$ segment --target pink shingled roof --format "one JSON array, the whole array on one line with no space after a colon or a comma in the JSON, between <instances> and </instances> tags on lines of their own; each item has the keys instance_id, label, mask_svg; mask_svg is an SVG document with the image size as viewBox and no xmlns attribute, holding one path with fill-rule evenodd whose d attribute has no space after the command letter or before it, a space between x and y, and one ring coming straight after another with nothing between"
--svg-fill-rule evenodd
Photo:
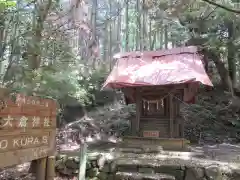
<instances>
[{"instance_id":1,"label":"pink shingled roof","mask_svg":"<svg viewBox=\"0 0 240 180\"><path fill-rule=\"evenodd\" d=\"M114 57L118 60L103 86L103 88L119 88L139 86L149 86L162 85L179 84L193 82L199 82L205 85L213 86L208 76L205 71L203 63L200 56L197 53L197 47L186 47L182 48L175 48L170 50L166 50L147 52L133 52L118 54Z\"/></svg>"}]
</instances>

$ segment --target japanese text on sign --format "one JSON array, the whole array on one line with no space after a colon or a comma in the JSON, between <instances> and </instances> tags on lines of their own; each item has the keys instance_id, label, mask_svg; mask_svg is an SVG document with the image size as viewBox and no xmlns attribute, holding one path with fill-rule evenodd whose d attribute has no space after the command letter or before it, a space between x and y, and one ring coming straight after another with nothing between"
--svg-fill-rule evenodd
<instances>
[{"instance_id":1,"label":"japanese text on sign","mask_svg":"<svg viewBox=\"0 0 240 180\"><path fill-rule=\"evenodd\" d=\"M8 117L2 117L0 120L0 128L9 127L13 127L14 124L16 124L16 127L21 128L29 128L40 127L41 125L41 120L43 123L43 127L45 127L46 128L51 126L50 123L50 119L49 117L45 117L41 118L39 116L27 117L23 115L23 116L18 117L14 117L10 115L6 116Z\"/></svg>"}]
</instances>

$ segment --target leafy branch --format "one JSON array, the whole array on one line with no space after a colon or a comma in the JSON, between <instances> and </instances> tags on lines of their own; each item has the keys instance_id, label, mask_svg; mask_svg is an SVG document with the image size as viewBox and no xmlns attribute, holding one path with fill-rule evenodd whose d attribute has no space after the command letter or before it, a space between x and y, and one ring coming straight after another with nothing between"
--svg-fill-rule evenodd
<instances>
[{"instance_id":1,"label":"leafy branch","mask_svg":"<svg viewBox=\"0 0 240 180\"><path fill-rule=\"evenodd\" d=\"M216 6L225 10L231 12L238 14L240 14L240 10L236 9L233 9L223 5L217 3L209 0L201 0L212 5Z\"/></svg>"}]
</instances>

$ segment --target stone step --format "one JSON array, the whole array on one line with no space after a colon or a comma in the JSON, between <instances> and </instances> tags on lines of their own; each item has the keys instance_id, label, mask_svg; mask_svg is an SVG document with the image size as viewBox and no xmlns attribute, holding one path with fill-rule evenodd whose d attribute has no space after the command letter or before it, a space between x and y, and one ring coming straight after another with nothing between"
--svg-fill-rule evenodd
<instances>
[{"instance_id":1,"label":"stone step","mask_svg":"<svg viewBox=\"0 0 240 180\"><path fill-rule=\"evenodd\" d=\"M125 158L136 159L140 159L140 160L144 159L153 160L161 160L159 161L166 159L180 159L184 160L193 159L205 159L205 157L203 153L199 152L181 152L167 151L163 151L159 153L142 153L124 152L114 152L113 155L114 155L114 159Z\"/></svg>"},{"instance_id":2,"label":"stone step","mask_svg":"<svg viewBox=\"0 0 240 180\"><path fill-rule=\"evenodd\" d=\"M118 172L126 172L133 173L156 174L160 173L172 175L174 177L178 180L179 179L183 179L184 175L184 172L185 168L184 164L179 163L173 160L174 161L159 161L155 159L147 159L141 158L143 159L133 158L118 158L120 159L116 159L112 165L112 169L116 169L113 171Z\"/></svg>"},{"instance_id":3,"label":"stone step","mask_svg":"<svg viewBox=\"0 0 240 180\"><path fill-rule=\"evenodd\" d=\"M120 145L114 150L120 152L125 152L140 153L155 153L162 152L163 150L162 146L154 145L133 145L135 144L131 145L132 144L127 145L121 144L123 145Z\"/></svg>"},{"instance_id":4,"label":"stone step","mask_svg":"<svg viewBox=\"0 0 240 180\"><path fill-rule=\"evenodd\" d=\"M124 179L131 180L176 180L175 177L170 175L157 173L155 174L140 173L136 172L135 173L133 172L117 172L115 178L115 180L126 180Z\"/></svg>"},{"instance_id":5,"label":"stone step","mask_svg":"<svg viewBox=\"0 0 240 180\"><path fill-rule=\"evenodd\" d=\"M149 145L155 145L162 146L164 150L184 150L188 149L188 147L189 141L185 139L179 138L150 138L146 137L130 136L125 136L124 138L123 136L123 141L120 143L127 145L136 146Z\"/></svg>"},{"instance_id":6,"label":"stone step","mask_svg":"<svg viewBox=\"0 0 240 180\"><path fill-rule=\"evenodd\" d=\"M116 171L119 172L137 173L152 174L156 174L160 173L172 175L172 176L178 178L176 179L181 179L184 177L184 173L185 167L180 166L176 165L164 165L160 166L155 164L146 163L140 164L122 164L124 163L116 165Z\"/></svg>"},{"instance_id":7,"label":"stone step","mask_svg":"<svg viewBox=\"0 0 240 180\"><path fill-rule=\"evenodd\" d=\"M189 157L202 158L206 158L203 152L190 152L184 151L186 152L180 151L167 151L163 150L159 147L155 147L153 146L151 147L147 146L143 149L144 148L132 148L128 147L124 148L118 148L113 151L114 153L119 154L135 154L137 157L140 154L145 155L143 154L154 156L163 156L180 157L186 157L191 158Z\"/></svg>"}]
</instances>

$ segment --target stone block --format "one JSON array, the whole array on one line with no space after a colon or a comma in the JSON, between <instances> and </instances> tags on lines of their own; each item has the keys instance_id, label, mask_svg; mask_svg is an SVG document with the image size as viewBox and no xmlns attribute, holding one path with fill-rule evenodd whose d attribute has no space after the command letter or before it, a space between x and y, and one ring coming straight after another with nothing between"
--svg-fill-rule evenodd
<instances>
[{"instance_id":1,"label":"stone block","mask_svg":"<svg viewBox=\"0 0 240 180\"><path fill-rule=\"evenodd\" d=\"M79 164L80 162L80 158L78 157L74 157L74 161Z\"/></svg>"},{"instance_id":2,"label":"stone block","mask_svg":"<svg viewBox=\"0 0 240 180\"><path fill-rule=\"evenodd\" d=\"M102 173L103 172L110 173L115 173L117 168L116 165L116 163L115 162L112 162L104 164L103 168L101 168Z\"/></svg>"},{"instance_id":3,"label":"stone block","mask_svg":"<svg viewBox=\"0 0 240 180\"><path fill-rule=\"evenodd\" d=\"M75 162L73 158L68 158L65 163L66 167L70 169L78 169L79 168L79 164Z\"/></svg>"},{"instance_id":4,"label":"stone block","mask_svg":"<svg viewBox=\"0 0 240 180\"><path fill-rule=\"evenodd\" d=\"M163 150L162 146L152 145L142 145L142 148L145 153L158 153L163 151Z\"/></svg>"},{"instance_id":5,"label":"stone block","mask_svg":"<svg viewBox=\"0 0 240 180\"><path fill-rule=\"evenodd\" d=\"M56 157L56 161L64 159L62 160L65 160L67 159L67 155L63 154L58 154Z\"/></svg>"},{"instance_id":6,"label":"stone block","mask_svg":"<svg viewBox=\"0 0 240 180\"><path fill-rule=\"evenodd\" d=\"M91 167L96 168L98 167L98 163L97 160L93 160L92 162L91 160Z\"/></svg>"},{"instance_id":7,"label":"stone block","mask_svg":"<svg viewBox=\"0 0 240 180\"><path fill-rule=\"evenodd\" d=\"M107 158L104 156L100 156L97 161L97 165L99 169L103 168L105 164L106 162L107 164Z\"/></svg>"},{"instance_id":8,"label":"stone block","mask_svg":"<svg viewBox=\"0 0 240 180\"><path fill-rule=\"evenodd\" d=\"M87 169L86 176L92 178L94 177L97 177L98 171L98 169L96 168L92 168L88 170Z\"/></svg>"},{"instance_id":9,"label":"stone block","mask_svg":"<svg viewBox=\"0 0 240 180\"><path fill-rule=\"evenodd\" d=\"M99 172L101 173L98 173L97 177L101 180L107 180L108 178L108 173L104 172Z\"/></svg>"},{"instance_id":10,"label":"stone block","mask_svg":"<svg viewBox=\"0 0 240 180\"><path fill-rule=\"evenodd\" d=\"M162 165L160 166L155 168L157 172L165 171L169 171L182 170L182 167L178 165Z\"/></svg>"},{"instance_id":11,"label":"stone block","mask_svg":"<svg viewBox=\"0 0 240 180\"><path fill-rule=\"evenodd\" d=\"M230 177L231 180L240 180L240 171L236 171L238 172L232 172L231 175L227 176Z\"/></svg>"},{"instance_id":12,"label":"stone block","mask_svg":"<svg viewBox=\"0 0 240 180\"><path fill-rule=\"evenodd\" d=\"M206 168L205 169L205 173L207 177L211 180L213 180L217 179L217 178L222 176L222 174L218 166L210 166Z\"/></svg>"},{"instance_id":13,"label":"stone block","mask_svg":"<svg viewBox=\"0 0 240 180\"><path fill-rule=\"evenodd\" d=\"M188 168L187 167L186 172L185 180L204 180L205 176L204 178L204 169L202 168ZM216 180L215 178L214 180Z\"/></svg>"},{"instance_id":14,"label":"stone block","mask_svg":"<svg viewBox=\"0 0 240 180\"><path fill-rule=\"evenodd\" d=\"M125 172L117 172L115 178L115 180L121 180L125 179L130 180L176 180L175 177L171 176L172 175L162 174L153 174L139 173L135 172L137 173Z\"/></svg>"},{"instance_id":15,"label":"stone block","mask_svg":"<svg viewBox=\"0 0 240 180\"><path fill-rule=\"evenodd\" d=\"M92 177L94 178L88 179L91 180L101 180L97 177Z\"/></svg>"},{"instance_id":16,"label":"stone block","mask_svg":"<svg viewBox=\"0 0 240 180\"><path fill-rule=\"evenodd\" d=\"M143 173L154 174L155 172L153 168L143 167L139 168L138 167L138 172L141 173Z\"/></svg>"},{"instance_id":17,"label":"stone block","mask_svg":"<svg viewBox=\"0 0 240 180\"><path fill-rule=\"evenodd\" d=\"M184 171L182 167L177 165L176 166L172 165L165 165L157 167L155 169L156 174L157 173L162 173L171 175L175 177L176 179L177 180L183 180L184 176Z\"/></svg>"},{"instance_id":18,"label":"stone block","mask_svg":"<svg viewBox=\"0 0 240 180\"><path fill-rule=\"evenodd\" d=\"M88 153L87 155L87 159L90 161L97 161L98 159L101 155L100 153L94 152L92 153Z\"/></svg>"},{"instance_id":19,"label":"stone block","mask_svg":"<svg viewBox=\"0 0 240 180\"><path fill-rule=\"evenodd\" d=\"M112 171L111 170L110 164L104 164L103 168L100 169L101 173L102 172L108 173Z\"/></svg>"},{"instance_id":20,"label":"stone block","mask_svg":"<svg viewBox=\"0 0 240 180\"><path fill-rule=\"evenodd\" d=\"M86 170L88 170L92 168L91 164L88 160L86 163Z\"/></svg>"},{"instance_id":21,"label":"stone block","mask_svg":"<svg viewBox=\"0 0 240 180\"><path fill-rule=\"evenodd\" d=\"M143 153L143 150L141 148L135 147L127 147L123 148L119 148L118 150L119 152L128 153L135 153L140 154L138 153Z\"/></svg>"},{"instance_id":22,"label":"stone block","mask_svg":"<svg viewBox=\"0 0 240 180\"><path fill-rule=\"evenodd\" d=\"M65 166L64 162L60 159L61 160L57 160L55 163L55 166L57 171L60 170L64 169L65 167Z\"/></svg>"},{"instance_id":23,"label":"stone block","mask_svg":"<svg viewBox=\"0 0 240 180\"><path fill-rule=\"evenodd\" d=\"M124 172L138 172L138 166L134 164L126 164L128 165L122 164L124 165L118 165L117 167L117 171Z\"/></svg>"},{"instance_id":24,"label":"stone block","mask_svg":"<svg viewBox=\"0 0 240 180\"><path fill-rule=\"evenodd\" d=\"M113 174L108 174L108 176L106 180L115 180L115 175Z\"/></svg>"},{"instance_id":25,"label":"stone block","mask_svg":"<svg viewBox=\"0 0 240 180\"><path fill-rule=\"evenodd\" d=\"M73 176L75 174L75 170L71 169L69 169L65 167L64 169L58 171L59 173L64 175Z\"/></svg>"}]
</instances>

